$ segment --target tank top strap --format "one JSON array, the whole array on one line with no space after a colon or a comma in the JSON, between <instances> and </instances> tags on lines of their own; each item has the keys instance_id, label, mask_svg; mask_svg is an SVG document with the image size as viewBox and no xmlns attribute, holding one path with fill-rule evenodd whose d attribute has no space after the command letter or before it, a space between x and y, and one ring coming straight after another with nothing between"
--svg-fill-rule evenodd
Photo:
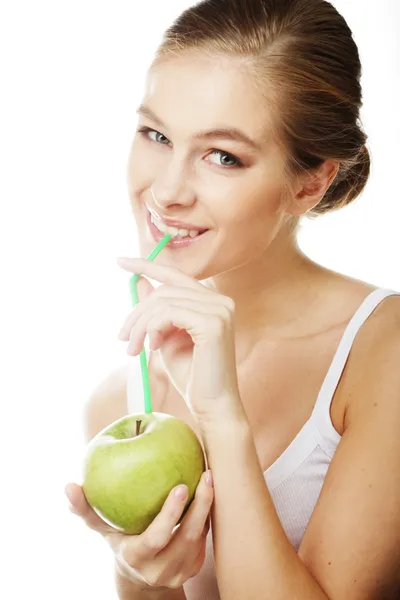
<instances>
[{"instance_id":1,"label":"tank top strap","mask_svg":"<svg viewBox=\"0 0 400 600\"><path fill-rule=\"evenodd\" d=\"M315 421L323 445L328 454L332 457L338 443L341 437L333 426L330 415L330 407L336 389L349 356L350 351L356 335L364 323L382 300L391 295L400 295L400 292L385 288L377 288L370 293L364 300L351 319L346 328L319 392L310 420Z\"/></svg>"}]
</instances>

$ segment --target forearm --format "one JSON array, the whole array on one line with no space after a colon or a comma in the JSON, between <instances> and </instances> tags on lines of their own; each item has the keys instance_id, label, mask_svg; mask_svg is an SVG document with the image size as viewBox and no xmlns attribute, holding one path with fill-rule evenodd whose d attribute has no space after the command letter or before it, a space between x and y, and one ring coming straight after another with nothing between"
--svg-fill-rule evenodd
<instances>
[{"instance_id":1,"label":"forearm","mask_svg":"<svg viewBox=\"0 0 400 600\"><path fill-rule=\"evenodd\" d=\"M211 514L216 572L221 600L252 600L256 598L273 598L277 600L292 598L299 600L327 600L327 596L301 560L288 539L278 517L261 469L250 425L245 417L240 422L222 421L200 425L209 465L214 478L214 501Z\"/></svg>"},{"instance_id":2,"label":"forearm","mask_svg":"<svg viewBox=\"0 0 400 600\"><path fill-rule=\"evenodd\" d=\"M115 580L116 588L119 600L186 600L186 596L182 587L177 590L169 589L160 590L148 588L143 584L134 584L124 577L119 570L117 565L115 565Z\"/></svg>"}]
</instances>

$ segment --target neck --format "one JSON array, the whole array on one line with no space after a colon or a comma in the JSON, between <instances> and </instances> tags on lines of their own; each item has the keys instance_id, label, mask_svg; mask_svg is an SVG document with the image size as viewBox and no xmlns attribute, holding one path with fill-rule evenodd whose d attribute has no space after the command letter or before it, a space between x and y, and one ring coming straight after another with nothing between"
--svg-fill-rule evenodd
<instances>
[{"instance_id":1,"label":"neck","mask_svg":"<svg viewBox=\"0 0 400 600\"><path fill-rule=\"evenodd\" d=\"M281 339L294 333L297 327L304 318L306 311L310 311L318 298L316 282L321 280L321 273L325 270L310 259L302 252L294 238L282 237L278 234L269 247L264 255L234 270L222 273L207 280L206 284L221 294L231 297L235 303L235 332L237 344L249 348L262 339Z\"/></svg>"}]
</instances>

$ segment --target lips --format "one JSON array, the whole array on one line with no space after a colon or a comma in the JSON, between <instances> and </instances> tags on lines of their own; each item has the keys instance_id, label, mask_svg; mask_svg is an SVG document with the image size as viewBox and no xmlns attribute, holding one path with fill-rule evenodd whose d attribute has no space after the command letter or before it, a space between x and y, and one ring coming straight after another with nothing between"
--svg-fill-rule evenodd
<instances>
[{"instance_id":1,"label":"lips","mask_svg":"<svg viewBox=\"0 0 400 600\"><path fill-rule=\"evenodd\" d=\"M176 250L185 248L189 246L195 245L200 242L207 233L211 230L205 230L204 232L199 234L193 238L189 236L184 238L174 237L167 243L166 249ZM151 221L151 214L148 210L147 215L147 222L150 233L155 242L159 242L165 237L165 233L161 232Z\"/></svg>"},{"instance_id":2,"label":"lips","mask_svg":"<svg viewBox=\"0 0 400 600\"><path fill-rule=\"evenodd\" d=\"M169 227L174 227L178 229L185 229L189 231L194 230L198 231L199 233L203 233L209 229L207 228L203 228L197 225L186 223L171 219L165 218L160 215L155 211L146 207L150 213L156 220L160 221L165 225Z\"/></svg>"}]
</instances>

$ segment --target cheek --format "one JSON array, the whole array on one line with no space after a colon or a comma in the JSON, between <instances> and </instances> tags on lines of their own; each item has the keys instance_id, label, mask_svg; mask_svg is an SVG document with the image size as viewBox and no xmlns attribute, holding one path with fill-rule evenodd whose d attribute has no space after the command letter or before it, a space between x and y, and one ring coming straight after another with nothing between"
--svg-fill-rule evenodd
<instances>
[{"instance_id":1,"label":"cheek","mask_svg":"<svg viewBox=\"0 0 400 600\"><path fill-rule=\"evenodd\" d=\"M129 190L132 193L137 194L150 185L154 179L154 167L151 161L147 159L146 150L138 138L135 138L132 144L129 154L127 164L127 178Z\"/></svg>"},{"instance_id":2,"label":"cheek","mask_svg":"<svg viewBox=\"0 0 400 600\"><path fill-rule=\"evenodd\" d=\"M245 223L252 229L257 230L261 222L264 228L269 222L274 223L277 217L281 203L282 186L278 182L270 181L266 185L265 180L257 181L253 180L251 183L240 190L236 193L234 198L231 198L229 210L224 211L225 217L232 224L236 224L241 227Z\"/></svg>"}]
</instances>

